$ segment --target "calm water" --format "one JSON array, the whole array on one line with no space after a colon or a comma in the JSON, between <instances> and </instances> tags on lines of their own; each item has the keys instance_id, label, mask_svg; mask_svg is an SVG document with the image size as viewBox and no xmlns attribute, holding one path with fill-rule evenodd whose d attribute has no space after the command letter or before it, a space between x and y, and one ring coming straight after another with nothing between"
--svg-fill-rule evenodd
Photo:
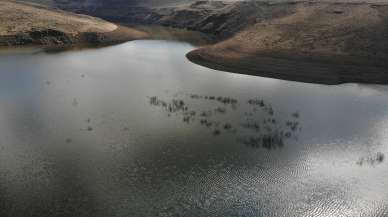
<instances>
[{"instance_id":1,"label":"calm water","mask_svg":"<svg viewBox=\"0 0 388 217\"><path fill-rule=\"evenodd\" d=\"M351 84L336 86L323 86L241 75L212 70L190 63L183 55L194 48L186 43L162 41L138 41L105 48L57 53L31 52L0 52L0 217L53 216L92 217L164 216L388 216L388 164L384 158L388 153L388 88L383 86L370 86Z\"/></svg>"}]
</instances>

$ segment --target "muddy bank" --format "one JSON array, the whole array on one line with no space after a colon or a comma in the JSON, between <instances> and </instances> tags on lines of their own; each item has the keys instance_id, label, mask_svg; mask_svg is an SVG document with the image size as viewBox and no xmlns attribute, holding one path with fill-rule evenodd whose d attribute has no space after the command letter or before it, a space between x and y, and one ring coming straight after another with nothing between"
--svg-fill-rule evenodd
<instances>
[{"instance_id":1,"label":"muddy bank","mask_svg":"<svg viewBox=\"0 0 388 217\"><path fill-rule=\"evenodd\" d=\"M387 67L381 66L375 66L351 64L332 63L318 60L313 61L307 58L303 59L295 60L288 58L272 57L264 55L258 55L247 57L232 57L230 53L209 51L206 47L189 52L186 56L189 60L195 63L210 68L235 73L295 81L311 83L327 84L331 85L351 82L358 83L388 84L388 78Z\"/></svg>"}]
</instances>

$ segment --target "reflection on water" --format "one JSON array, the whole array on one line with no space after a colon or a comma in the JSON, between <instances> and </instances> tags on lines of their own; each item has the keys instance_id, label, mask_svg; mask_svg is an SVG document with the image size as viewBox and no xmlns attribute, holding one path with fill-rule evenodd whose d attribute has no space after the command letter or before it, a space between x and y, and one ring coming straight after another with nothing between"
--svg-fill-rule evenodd
<instances>
[{"instance_id":1,"label":"reflection on water","mask_svg":"<svg viewBox=\"0 0 388 217\"><path fill-rule=\"evenodd\" d=\"M219 136L222 134L235 134L235 139L237 143L241 143L253 148L264 148L268 150L280 148L284 146L285 141L291 138L297 140L297 133L302 129L298 120L299 116L299 112L294 112L289 116L292 118L281 123L277 118L273 106L261 99L250 99L245 103L249 105L248 110L241 111L239 105L240 102L236 99L231 97L215 96L204 96L196 94L186 94L174 93L171 100L163 100L156 96L149 97L149 101L150 105L162 108L170 118L172 116L179 117L186 124L199 124L212 132L212 136ZM234 112L240 119L236 124L231 117L230 112ZM189 101L184 101L185 97Z\"/></svg>"},{"instance_id":2,"label":"reflection on water","mask_svg":"<svg viewBox=\"0 0 388 217\"><path fill-rule=\"evenodd\" d=\"M388 89L383 86L375 86L352 84L333 86L306 84L214 71L186 61L185 54L194 48L189 44L164 41L137 41L111 47L58 53L30 52L0 52L0 217L59 216L113 216L117 217L140 216L347 216L388 216L388 165L385 159L388 149Z\"/></svg>"},{"instance_id":3,"label":"reflection on water","mask_svg":"<svg viewBox=\"0 0 388 217\"><path fill-rule=\"evenodd\" d=\"M200 46L210 44L208 43L213 43L216 41L214 37L210 35L194 31L187 30L162 26L139 25L135 25L134 28L147 32L151 35L153 39L160 40L172 40L177 41L188 42L196 46Z\"/></svg>"}]
</instances>

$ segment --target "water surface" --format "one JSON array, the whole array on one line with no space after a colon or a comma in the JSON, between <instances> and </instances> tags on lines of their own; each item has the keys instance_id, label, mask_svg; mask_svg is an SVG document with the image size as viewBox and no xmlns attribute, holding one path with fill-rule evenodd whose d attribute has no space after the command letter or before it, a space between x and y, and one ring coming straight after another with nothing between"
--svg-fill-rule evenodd
<instances>
[{"instance_id":1,"label":"water surface","mask_svg":"<svg viewBox=\"0 0 388 217\"><path fill-rule=\"evenodd\" d=\"M234 74L209 69L190 63L184 55L194 47L187 43L167 41L136 41L106 48L56 53L7 51L0 54L0 216L237 216L388 216L388 166L384 158L388 151L388 89L384 86L350 84L335 86L325 86Z\"/></svg>"}]
</instances>

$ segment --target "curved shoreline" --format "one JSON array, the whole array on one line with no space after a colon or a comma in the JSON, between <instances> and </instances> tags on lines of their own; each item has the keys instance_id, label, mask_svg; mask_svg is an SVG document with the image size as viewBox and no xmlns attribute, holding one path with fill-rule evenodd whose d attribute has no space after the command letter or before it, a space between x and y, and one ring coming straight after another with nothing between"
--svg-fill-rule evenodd
<instances>
[{"instance_id":1,"label":"curved shoreline","mask_svg":"<svg viewBox=\"0 0 388 217\"><path fill-rule=\"evenodd\" d=\"M89 44L94 45L99 44L104 45L115 44L133 40L143 39L147 39L150 38L150 34L130 28L123 26L118 25L118 28L113 31L109 32L105 32L101 33L97 32L87 33L81 33L79 39L80 37L80 43L85 44Z\"/></svg>"},{"instance_id":2,"label":"curved shoreline","mask_svg":"<svg viewBox=\"0 0 388 217\"><path fill-rule=\"evenodd\" d=\"M234 73L280 79L300 82L333 85L348 83L363 83L384 84L388 84L388 69L385 67L378 67L366 65L356 65L329 63L317 61L305 60L295 60L284 58L280 58L264 56L256 56L238 59L234 58L228 58L226 54L212 54L211 52L207 52L205 48L201 48L190 52L185 56L193 63L213 69Z\"/></svg>"},{"instance_id":3,"label":"curved shoreline","mask_svg":"<svg viewBox=\"0 0 388 217\"><path fill-rule=\"evenodd\" d=\"M312 83L331 84L338 84L352 82L365 83L388 84L388 69L387 58L388 44L386 39L388 35L388 5L369 2L342 2L320 1L280 2L274 5L268 2L246 1L231 4L227 1L221 1L215 5L213 1L199 1L177 7L153 8L134 8L129 15L116 16L108 16L113 20L126 20L148 24L156 24L179 28L184 28L209 34L215 37L217 43L211 46L207 46L191 52L186 56L193 62L211 68L230 72Z\"/></svg>"}]
</instances>

